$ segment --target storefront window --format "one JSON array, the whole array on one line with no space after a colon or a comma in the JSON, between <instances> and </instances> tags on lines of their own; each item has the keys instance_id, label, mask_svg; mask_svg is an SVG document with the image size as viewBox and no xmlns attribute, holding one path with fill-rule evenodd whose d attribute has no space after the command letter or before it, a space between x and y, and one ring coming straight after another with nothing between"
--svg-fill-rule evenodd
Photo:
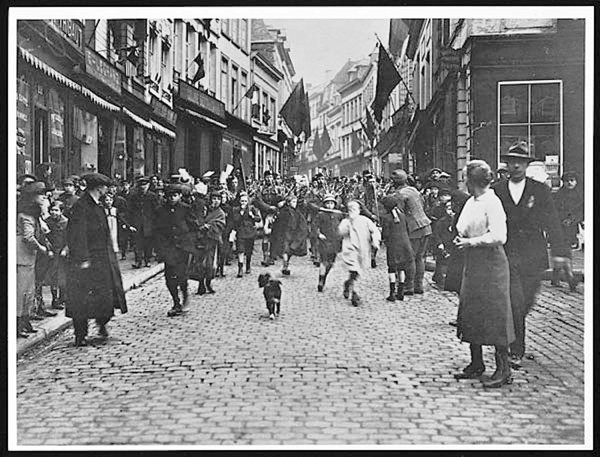
<instances>
[{"instance_id":1,"label":"storefront window","mask_svg":"<svg viewBox=\"0 0 600 457\"><path fill-rule=\"evenodd\" d=\"M523 82L499 82L498 125L498 155L507 150L514 142L522 140L530 144L531 154L540 160L546 161L546 170L551 177L553 186L557 186L561 183L559 179L562 162L562 125L561 121L562 81L527 81Z\"/></svg>"}]
</instances>

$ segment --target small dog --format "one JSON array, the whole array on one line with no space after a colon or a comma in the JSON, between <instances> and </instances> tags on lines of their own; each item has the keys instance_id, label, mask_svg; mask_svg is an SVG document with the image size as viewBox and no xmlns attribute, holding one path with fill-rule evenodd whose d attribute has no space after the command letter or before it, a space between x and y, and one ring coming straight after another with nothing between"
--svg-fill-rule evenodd
<instances>
[{"instance_id":1,"label":"small dog","mask_svg":"<svg viewBox=\"0 0 600 457\"><path fill-rule=\"evenodd\" d=\"M258 280L259 287L264 288L264 292L263 293L266 301L266 305L269 312L269 317L272 321L275 316L275 308L277 316L278 316L280 312L281 292L281 281L272 279L270 273L264 273L259 275Z\"/></svg>"}]
</instances>

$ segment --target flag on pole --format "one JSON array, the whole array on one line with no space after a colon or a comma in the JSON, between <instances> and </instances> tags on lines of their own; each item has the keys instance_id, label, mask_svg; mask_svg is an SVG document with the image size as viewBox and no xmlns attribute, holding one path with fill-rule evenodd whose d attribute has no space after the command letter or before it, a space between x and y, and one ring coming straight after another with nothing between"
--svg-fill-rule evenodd
<instances>
[{"instance_id":1,"label":"flag on pole","mask_svg":"<svg viewBox=\"0 0 600 457\"><path fill-rule=\"evenodd\" d=\"M400 83L402 79L389 55L381 42L378 43L379 49L378 64L376 88L376 92L374 100L371 106L378 124L382 122L382 112L386 105L390 94L395 87Z\"/></svg>"},{"instance_id":2,"label":"flag on pole","mask_svg":"<svg viewBox=\"0 0 600 457\"><path fill-rule=\"evenodd\" d=\"M292 132L295 136L299 136L307 127L307 121L309 114L307 111L305 90L304 92L303 78L297 83L289 97L280 110L280 114L290 128Z\"/></svg>"},{"instance_id":3,"label":"flag on pole","mask_svg":"<svg viewBox=\"0 0 600 457\"><path fill-rule=\"evenodd\" d=\"M192 80L192 84L194 84L205 76L204 61L201 53L197 53L199 54L192 60L198 65L198 68Z\"/></svg>"},{"instance_id":4,"label":"flag on pole","mask_svg":"<svg viewBox=\"0 0 600 457\"><path fill-rule=\"evenodd\" d=\"M258 91L258 88L255 83L253 83L244 95L244 97L251 99L253 98L255 92Z\"/></svg>"},{"instance_id":5,"label":"flag on pole","mask_svg":"<svg viewBox=\"0 0 600 457\"><path fill-rule=\"evenodd\" d=\"M332 144L328 131L326 126L324 126L324 130L321 136L320 143L322 153L323 157L328 151L331 148Z\"/></svg>"},{"instance_id":6,"label":"flag on pole","mask_svg":"<svg viewBox=\"0 0 600 457\"><path fill-rule=\"evenodd\" d=\"M311 136L311 128L310 109L308 92L305 92L305 99L304 108L306 115L305 114L302 130L305 134L304 142L305 141Z\"/></svg>"},{"instance_id":7,"label":"flag on pole","mask_svg":"<svg viewBox=\"0 0 600 457\"><path fill-rule=\"evenodd\" d=\"M323 155L321 147L321 141L320 141L318 129L316 129L315 134L313 141L312 148L312 152L318 160L322 159Z\"/></svg>"},{"instance_id":8,"label":"flag on pole","mask_svg":"<svg viewBox=\"0 0 600 457\"><path fill-rule=\"evenodd\" d=\"M365 108L366 122L366 128L365 132L371 142L374 139L376 130L376 126L372 116L368 108Z\"/></svg>"}]
</instances>

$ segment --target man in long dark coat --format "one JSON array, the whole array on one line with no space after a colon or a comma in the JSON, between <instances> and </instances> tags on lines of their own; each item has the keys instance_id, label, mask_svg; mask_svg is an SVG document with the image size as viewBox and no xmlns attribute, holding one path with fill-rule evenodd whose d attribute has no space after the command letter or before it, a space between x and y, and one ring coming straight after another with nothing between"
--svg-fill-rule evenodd
<instances>
[{"instance_id":1,"label":"man in long dark coat","mask_svg":"<svg viewBox=\"0 0 600 457\"><path fill-rule=\"evenodd\" d=\"M135 237L135 259L134 268L141 268L143 259L145 267L150 267L150 261L154 240L153 226L155 218L155 211L158 206L158 200L156 194L149 190L150 182L148 178L144 177L140 177L137 181L137 188L130 196L128 203L128 210L129 222L136 228Z\"/></svg>"},{"instance_id":2,"label":"man in long dark coat","mask_svg":"<svg viewBox=\"0 0 600 457\"><path fill-rule=\"evenodd\" d=\"M545 185L524 176L528 163L534 160L530 155L528 145L524 142L518 142L510 147L508 153L501 155L501 160L507 163L510 176L509 180L498 182L493 188L503 205L507 218L507 240L505 247L510 269L510 292L516 339L510 346L511 357L515 365L519 364L525 353L525 319L534 304L536 294L539 288L543 272L548 266L547 241L550 245L553 265L564 264L571 253L565 241L556 209L549 188Z\"/></svg>"},{"instance_id":3,"label":"man in long dark coat","mask_svg":"<svg viewBox=\"0 0 600 457\"><path fill-rule=\"evenodd\" d=\"M118 262L114 250L105 211L99 203L101 196L107 193L110 178L97 172L85 176L87 190L73 206L67 229L67 243L69 250L69 263L67 281L68 297L65 316L73 318L76 346L85 346L88 329L88 319L95 318L99 329L99 335L105 339L108 335L106 325L114 314L114 309L119 308L123 314L128 311Z\"/></svg>"}]
</instances>

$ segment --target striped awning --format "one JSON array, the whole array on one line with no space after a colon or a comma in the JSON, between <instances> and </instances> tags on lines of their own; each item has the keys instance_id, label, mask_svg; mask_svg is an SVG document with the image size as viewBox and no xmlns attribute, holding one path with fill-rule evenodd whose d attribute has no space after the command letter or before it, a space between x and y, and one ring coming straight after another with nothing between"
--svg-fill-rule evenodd
<instances>
[{"instance_id":1,"label":"striped awning","mask_svg":"<svg viewBox=\"0 0 600 457\"><path fill-rule=\"evenodd\" d=\"M127 109L127 108L123 107L122 110L124 114L125 114L138 124L148 129L152 129L152 124L148 121L139 116Z\"/></svg>"},{"instance_id":2,"label":"striped awning","mask_svg":"<svg viewBox=\"0 0 600 457\"><path fill-rule=\"evenodd\" d=\"M162 125L151 119L150 122L153 129L157 131L174 139L176 137L176 133L173 131L167 128L162 126Z\"/></svg>"},{"instance_id":3,"label":"striped awning","mask_svg":"<svg viewBox=\"0 0 600 457\"><path fill-rule=\"evenodd\" d=\"M106 109L115 112L120 111L121 108L107 101L93 92L67 77L24 49L19 46L18 49L21 55L28 63L44 72L44 73L73 90L78 91L88 98L93 102Z\"/></svg>"}]
</instances>

